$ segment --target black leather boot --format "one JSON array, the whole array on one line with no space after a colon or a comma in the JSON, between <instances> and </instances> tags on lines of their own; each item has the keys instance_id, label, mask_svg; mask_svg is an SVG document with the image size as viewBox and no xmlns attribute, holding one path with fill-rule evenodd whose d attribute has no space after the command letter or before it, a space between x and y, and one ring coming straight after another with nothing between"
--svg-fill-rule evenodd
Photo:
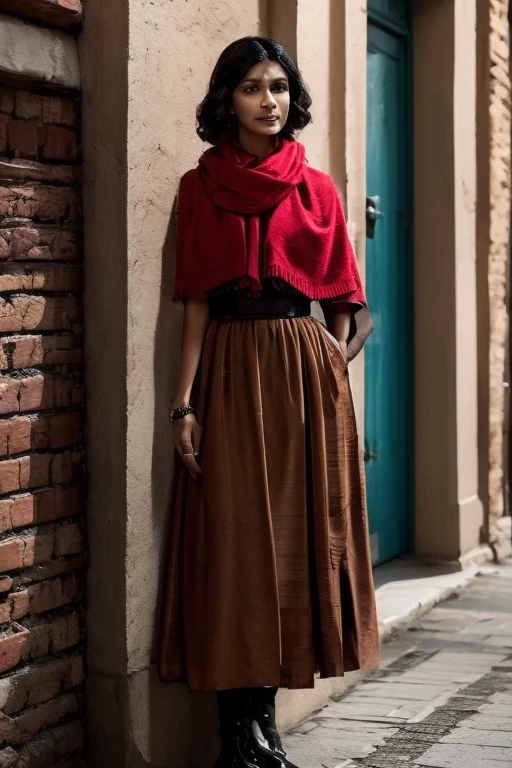
<instances>
[{"instance_id":1,"label":"black leather boot","mask_svg":"<svg viewBox=\"0 0 512 768\"><path fill-rule=\"evenodd\" d=\"M252 712L253 693L255 689L235 689L218 692L217 696L219 716L219 729L221 740L221 752L214 768L284 768L291 764L284 763L279 755L272 750L263 736Z\"/></svg>"},{"instance_id":2,"label":"black leather boot","mask_svg":"<svg viewBox=\"0 0 512 768\"><path fill-rule=\"evenodd\" d=\"M275 699L278 689L277 687L254 688L251 700L250 709L253 720L257 722L263 737L267 743L269 748L280 761L282 768L298 768L287 759L276 724L275 715Z\"/></svg>"}]
</instances>

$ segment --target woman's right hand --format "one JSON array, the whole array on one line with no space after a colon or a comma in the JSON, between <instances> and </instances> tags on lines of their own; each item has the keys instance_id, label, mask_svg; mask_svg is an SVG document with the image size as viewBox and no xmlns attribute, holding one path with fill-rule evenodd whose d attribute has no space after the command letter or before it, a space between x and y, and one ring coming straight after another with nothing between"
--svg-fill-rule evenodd
<instances>
[{"instance_id":1,"label":"woman's right hand","mask_svg":"<svg viewBox=\"0 0 512 768\"><path fill-rule=\"evenodd\" d=\"M196 460L200 447L202 429L197 420L194 414L189 414L173 423L173 439L175 447L189 471L192 477L196 480L202 473L202 472Z\"/></svg>"}]
</instances>

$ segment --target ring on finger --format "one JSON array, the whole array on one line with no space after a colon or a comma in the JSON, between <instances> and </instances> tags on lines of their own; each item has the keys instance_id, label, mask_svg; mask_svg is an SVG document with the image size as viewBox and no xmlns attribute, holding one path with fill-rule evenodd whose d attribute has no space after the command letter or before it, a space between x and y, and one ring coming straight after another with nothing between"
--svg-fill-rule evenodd
<instances>
[{"instance_id":1,"label":"ring on finger","mask_svg":"<svg viewBox=\"0 0 512 768\"><path fill-rule=\"evenodd\" d=\"M196 451L192 451L194 452L183 453L183 456L197 456L198 454L198 452Z\"/></svg>"}]
</instances>

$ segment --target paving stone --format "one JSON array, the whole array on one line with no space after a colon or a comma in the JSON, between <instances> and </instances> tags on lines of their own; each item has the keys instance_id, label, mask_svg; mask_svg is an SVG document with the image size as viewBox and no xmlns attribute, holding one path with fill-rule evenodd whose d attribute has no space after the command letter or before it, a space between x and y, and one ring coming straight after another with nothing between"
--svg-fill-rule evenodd
<instances>
[{"instance_id":1,"label":"paving stone","mask_svg":"<svg viewBox=\"0 0 512 768\"><path fill-rule=\"evenodd\" d=\"M510 639L512 635L512 620L503 617L501 618L488 618L480 619L471 623L463 632L473 634L498 635L506 636ZM442 631L447 631L444 627Z\"/></svg>"},{"instance_id":2,"label":"paving stone","mask_svg":"<svg viewBox=\"0 0 512 768\"><path fill-rule=\"evenodd\" d=\"M510 716L500 717L489 715L477 714L464 721L466 725L482 730L501 731L512 731L512 720Z\"/></svg>"},{"instance_id":3,"label":"paving stone","mask_svg":"<svg viewBox=\"0 0 512 768\"><path fill-rule=\"evenodd\" d=\"M426 701L434 698L442 693L446 690L446 686L436 685L412 685L405 683L390 681L381 683L363 683L361 689L367 693L384 698L388 696L391 698L398 698L416 701Z\"/></svg>"},{"instance_id":4,"label":"paving stone","mask_svg":"<svg viewBox=\"0 0 512 768\"><path fill-rule=\"evenodd\" d=\"M506 747L512 748L512 731L481 730L474 728L467 727L465 720L464 724L459 726L446 736L441 739L441 743L452 743L483 746Z\"/></svg>"},{"instance_id":5,"label":"paving stone","mask_svg":"<svg viewBox=\"0 0 512 768\"><path fill-rule=\"evenodd\" d=\"M493 764L498 768L495 763L508 763L508 766L512 765L512 749L504 747L483 747L472 745L446 744L438 744L427 750L419 759L415 760L415 765L422 766L433 766L437 768L464 768L469 765L473 768L488 768Z\"/></svg>"},{"instance_id":6,"label":"paving stone","mask_svg":"<svg viewBox=\"0 0 512 768\"><path fill-rule=\"evenodd\" d=\"M512 637L508 636L498 635L494 635L487 638L485 642L487 646L501 647L505 648L512 647Z\"/></svg>"}]
</instances>

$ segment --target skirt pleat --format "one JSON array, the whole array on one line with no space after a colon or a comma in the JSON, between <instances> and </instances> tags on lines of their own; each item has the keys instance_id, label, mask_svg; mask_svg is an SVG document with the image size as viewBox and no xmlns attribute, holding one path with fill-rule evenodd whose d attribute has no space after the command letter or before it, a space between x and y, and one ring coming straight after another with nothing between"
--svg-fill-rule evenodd
<instances>
[{"instance_id":1,"label":"skirt pleat","mask_svg":"<svg viewBox=\"0 0 512 768\"><path fill-rule=\"evenodd\" d=\"M313 687L315 674L332 678L358 668L373 669L379 664L379 640L369 548L363 476L346 362L335 339L312 316L296 319L213 321L209 325L195 388L198 418L203 428L199 459L203 473L200 483L192 480L177 456L174 476L160 668L163 680L186 682L192 690L216 690L255 686Z\"/></svg>"}]
</instances>

